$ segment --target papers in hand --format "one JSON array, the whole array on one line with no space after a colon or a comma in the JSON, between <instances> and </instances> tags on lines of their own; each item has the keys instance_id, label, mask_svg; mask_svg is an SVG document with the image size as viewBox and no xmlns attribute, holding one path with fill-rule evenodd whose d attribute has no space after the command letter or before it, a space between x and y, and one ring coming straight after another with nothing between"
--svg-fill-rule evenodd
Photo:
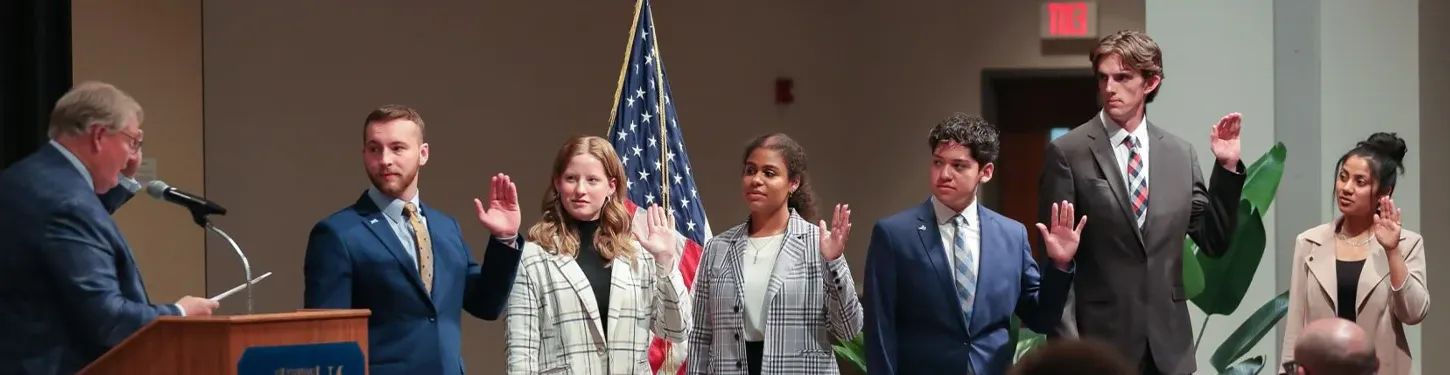
<instances>
[{"instance_id":1,"label":"papers in hand","mask_svg":"<svg viewBox=\"0 0 1450 375\"><path fill-rule=\"evenodd\" d=\"M210 298L211 301L218 302L223 299L235 293L243 290L247 288L248 284L247 283L243 283L235 287L216 296ZM272 274L272 272L268 272L257 277L250 282L253 284L255 284Z\"/></svg>"}]
</instances>

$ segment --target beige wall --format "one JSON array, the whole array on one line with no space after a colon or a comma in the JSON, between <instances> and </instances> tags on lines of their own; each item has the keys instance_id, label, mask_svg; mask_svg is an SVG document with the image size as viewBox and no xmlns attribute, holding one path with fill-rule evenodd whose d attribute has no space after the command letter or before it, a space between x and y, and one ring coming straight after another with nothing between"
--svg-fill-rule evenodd
<instances>
[{"instance_id":1,"label":"beige wall","mask_svg":"<svg viewBox=\"0 0 1450 375\"><path fill-rule=\"evenodd\" d=\"M203 194L202 96L202 68L201 3L195 0L73 0L72 23L74 81L99 80L113 83L135 97L144 107L145 157L156 160L158 178L198 194ZM185 295L205 294L205 255L202 229L191 223L189 216L176 206L151 199L143 194L122 207L115 216L140 265L150 297L157 303L174 301Z\"/></svg>"}]
</instances>

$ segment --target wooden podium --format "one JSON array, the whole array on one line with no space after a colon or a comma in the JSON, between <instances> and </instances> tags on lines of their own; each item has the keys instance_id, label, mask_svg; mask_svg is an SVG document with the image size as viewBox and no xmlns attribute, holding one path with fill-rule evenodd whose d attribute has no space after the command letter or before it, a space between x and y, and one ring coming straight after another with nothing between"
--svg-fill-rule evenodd
<instances>
[{"instance_id":1,"label":"wooden podium","mask_svg":"<svg viewBox=\"0 0 1450 375\"><path fill-rule=\"evenodd\" d=\"M319 375L342 374L366 374L369 309L349 310L303 310L285 313L228 316L178 317L162 317L148 324L82 370L80 375L143 374L200 374L237 375L244 356L249 356L247 365L252 368L267 367L266 374L312 373L315 368ZM329 361L349 362L344 371L327 369L343 363L301 363L297 361ZM343 357L355 357L357 350L361 351L360 369L355 358L337 360L340 348ZM248 369L247 374L259 372Z\"/></svg>"}]
</instances>

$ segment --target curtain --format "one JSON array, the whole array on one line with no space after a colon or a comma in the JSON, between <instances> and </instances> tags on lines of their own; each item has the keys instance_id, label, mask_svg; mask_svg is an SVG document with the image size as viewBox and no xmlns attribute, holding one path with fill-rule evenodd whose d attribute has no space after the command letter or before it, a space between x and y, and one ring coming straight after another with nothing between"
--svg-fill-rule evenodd
<instances>
[{"instance_id":1,"label":"curtain","mask_svg":"<svg viewBox=\"0 0 1450 375\"><path fill-rule=\"evenodd\" d=\"M72 86L71 0L0 0L0 169L5 168L33 152L47 140L47 120L56 100Z\"/></svg>"}]
</instances>

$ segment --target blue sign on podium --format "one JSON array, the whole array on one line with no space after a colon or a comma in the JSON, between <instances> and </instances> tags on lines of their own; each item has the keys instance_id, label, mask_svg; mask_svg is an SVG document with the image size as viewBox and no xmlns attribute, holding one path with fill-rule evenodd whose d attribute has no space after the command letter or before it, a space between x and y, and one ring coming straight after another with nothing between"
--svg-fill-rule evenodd
<instances>
[{"instance_id":1,"label":"blue sign on podium","mask_svg":"<svg viewBox=\"0 0 1450 375\"><path fill-rule=\"evenodd\" d=\"M250 347L245 350L238 364L238 375L365 375L366 360L359 345L355 342L335 342L330 343L295 345Z\"/></svg>"}]
</instances>

